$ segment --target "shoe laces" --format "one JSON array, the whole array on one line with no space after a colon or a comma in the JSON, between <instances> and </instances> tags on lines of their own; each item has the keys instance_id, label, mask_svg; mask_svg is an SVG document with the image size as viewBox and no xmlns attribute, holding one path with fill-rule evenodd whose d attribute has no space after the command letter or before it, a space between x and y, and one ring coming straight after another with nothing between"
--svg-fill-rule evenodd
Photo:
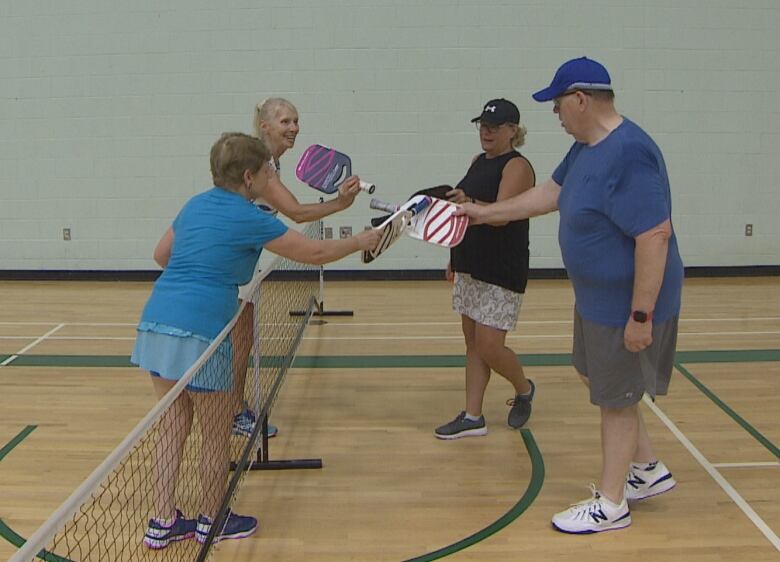
<instances>
[{"instance_id":1,"label":"shoe laces","mask_svg":"<svg viewBox=\"0 0 780 562\"><path fill-rule=\"evenodd\" d=\"M570 505L570 509L575 510L579 510L583 509L587 507L589 511L596 505L600 504L601 496L594 483L589 483L588 488L591 493L591 497L582 501L574 503Z\"/></svg>"},{"instance_id":2,"label":"shoe laces","mask_svg":"<svg viewBox=\"0 0 780 562\"><path fill-rule=\"evenodd\" d=\"M506 405L509 406L514 406L517 401L518 396L516 396L507 400L506 401ZM524 401L529 402L530 400L530 394L529 396L523 395L519 395L520 399Z\"/></svg>"}]
</instances>

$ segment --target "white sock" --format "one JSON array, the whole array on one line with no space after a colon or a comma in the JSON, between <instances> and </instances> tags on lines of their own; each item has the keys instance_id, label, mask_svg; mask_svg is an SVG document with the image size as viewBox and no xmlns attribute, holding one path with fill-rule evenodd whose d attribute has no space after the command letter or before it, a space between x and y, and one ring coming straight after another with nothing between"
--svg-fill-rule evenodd
<instances>
[{"instance_id":1,"label":"white sock","mask_svg":"<svg viewBox=\"0 0 780 562\"><path fill-rule=\"evenodd\" d=\"M472 421L477 421L483 416L474 416L468 413L465 414L465 419Z\"/></svg>"},{"instance_id":2,"label":"white sock","mask_svg":"<svg viewBox=\"0 0 780 562\"><path fill-rule=\"evenodd\" d=\"M172 518L160 518L156 517L154 518L157 523L163 527L168 528L169 528L175 523L177 518L175 514Z\"/></svg>"},{"instance_id":3,"label":"white sock","mask_svg":"<svg viewBox=\"0 0 780 562\"><path fill-rule=\"evenodd\" d=\"M599 491L600 498L609 505L614 508L620 508L624 501L625 503L625 498L620 502L622 503L615 503L600 492Z\"/></svg>"}]
</instances>

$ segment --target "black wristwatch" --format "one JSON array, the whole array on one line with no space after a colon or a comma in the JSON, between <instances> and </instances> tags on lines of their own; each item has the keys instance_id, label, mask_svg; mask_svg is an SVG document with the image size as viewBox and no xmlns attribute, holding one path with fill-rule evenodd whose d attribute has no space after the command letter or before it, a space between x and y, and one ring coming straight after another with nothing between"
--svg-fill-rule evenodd
<instances>
[{"instance_id":1,"label":"black wristwatch","mask_svg":"<svg viewBox=\"0 0 780 562\"><path fill-rule=\"evenodd\" d=\"M640 310L635 310L630 314L633 320L638 323L645 323L652 320L652 312L648 312Z\"/></svg>"}]
</instances>

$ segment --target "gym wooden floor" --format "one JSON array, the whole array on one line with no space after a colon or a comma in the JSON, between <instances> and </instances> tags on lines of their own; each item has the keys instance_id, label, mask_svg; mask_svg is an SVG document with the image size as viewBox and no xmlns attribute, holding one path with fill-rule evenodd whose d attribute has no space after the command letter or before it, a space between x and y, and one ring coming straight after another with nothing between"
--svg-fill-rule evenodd
<instances>
[{"instance_id":1,"label":"gym wooden floor","mask_svg":"<svg viewBox=\"0 0 780 562\"><path fill-rule=\"evenodd\" d=\"M512 388L497 375L489 386L484 408L490 434L444 443L433 438L433 427L451 419L463 406L463 368L449 365L464 352L459 320L450 308L449 287L445 282L329 282L326 288L325 310L353 310L354 317L328 317L307 327L298 359L333 357L328 369L312 360L290 371L272 417L281 433L269 443L272 458L322 457L324 469L251 473L246 477L235 509L260 517L261 529L254 537L217 545L215 561L377 561L432 560L439 549L452 561L618 561L634 555L659 561L780 561L780 278L686 280L677 367L669 396L641 407L658 453L680 482L674 491L634 506L630 528L592 536L567 536L551 530L550 515L588 496L587 484L598 479L600 463L599 417L564 355L570 351L572 294L567 281L531 281L518 325L507 343L525 359L527 375L538 384L533 416L522 433L504 425ZM125 366L133 342L134 326L150 288L150 283L0 282L0 537L0 560L16 551L11 542L30 535L129 432L155 402L147 375Z\"/></svg>"}]
</instances>

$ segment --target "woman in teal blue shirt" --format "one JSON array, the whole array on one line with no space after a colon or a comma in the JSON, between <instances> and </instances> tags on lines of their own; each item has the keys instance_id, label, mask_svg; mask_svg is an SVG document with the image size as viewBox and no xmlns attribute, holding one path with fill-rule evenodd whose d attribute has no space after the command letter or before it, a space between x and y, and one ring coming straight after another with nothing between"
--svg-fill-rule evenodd
<instances>
[{"instance_id":1,"label":"woman in teal blue shirt","mask_svg":"<svg viewBox=\"0 0 780 562\"><path fill-rule=\"evenodd\" d=\"M251 201L261 196L270 176L267 169L270 153L261 140L241 133L226 133L212 146L210 158L214 187L189 199L155 249L155 259L164 268L142 313L131 361L149 371L157 395L161 398L182 378L238 310L238 286L250 280L263 247L293 260L317 265L334 261L354 252L373 248L378 242L378 231L364 231L351 238L336 240L312 240L287 227L275 217L257 208ZM189 381L186 389L160 419L154 461L154 493L156 514L149 522L144 542L149 548L160 549L173 542L195 536L198 541L205 542L222 499L227 481L229 432L233 415L232 344L227 337L217 350ZM193 414L199 420L201 437L200 460L201 498L198 519L188 519L174 504L176 483L184 445L192 427ZM256 518L228 512L224 527L215 540L246 537L258 527Z\"/></svg>"}]
</instances>

